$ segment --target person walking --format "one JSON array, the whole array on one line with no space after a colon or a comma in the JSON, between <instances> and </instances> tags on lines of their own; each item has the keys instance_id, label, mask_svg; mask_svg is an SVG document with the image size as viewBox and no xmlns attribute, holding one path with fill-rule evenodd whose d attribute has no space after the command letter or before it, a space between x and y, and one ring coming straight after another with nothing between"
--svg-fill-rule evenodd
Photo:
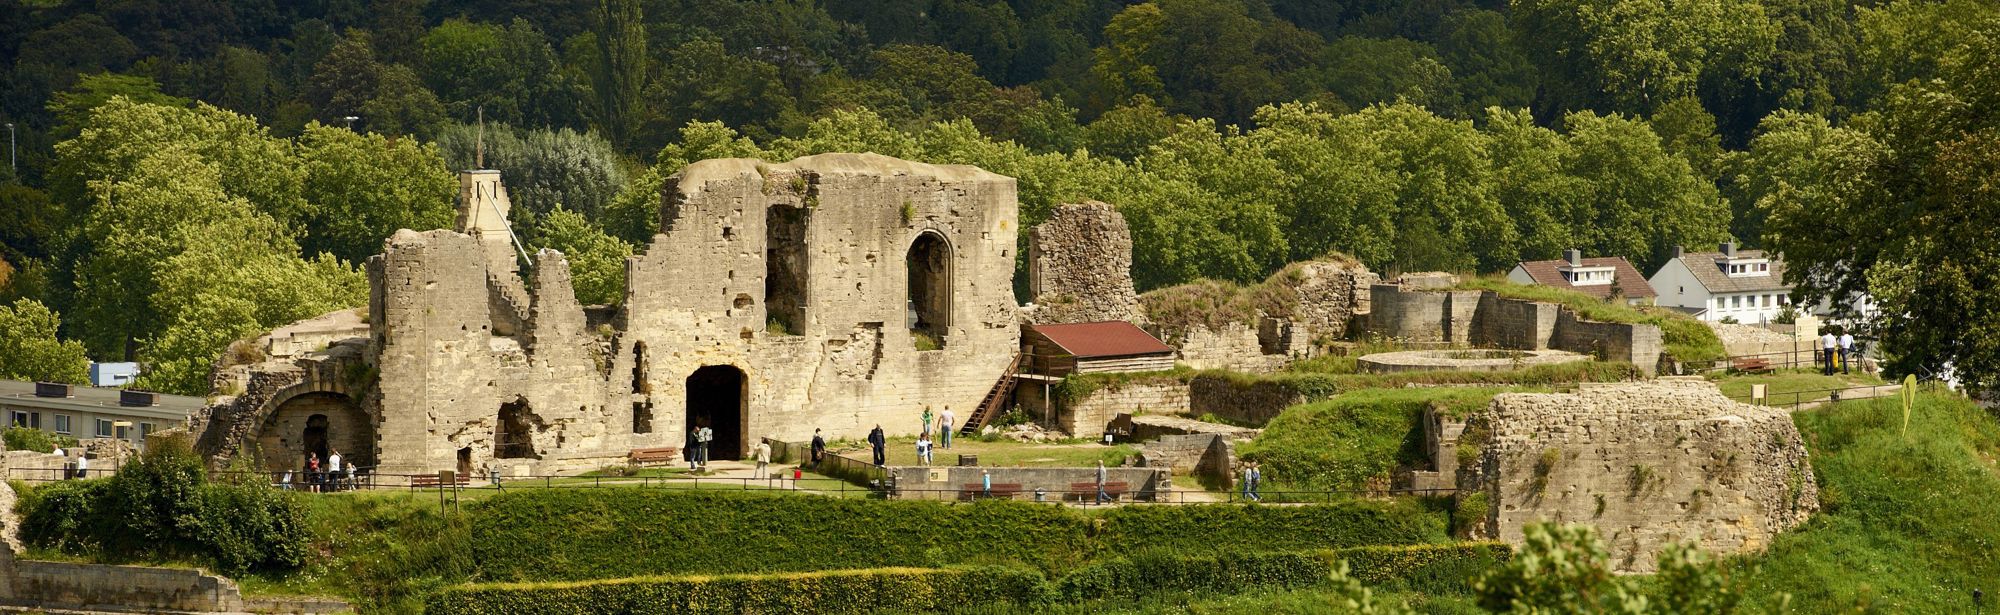
<instances>
[{"instance_id":1,"label":"person walking","mask_svg":"<svg viewBox=\"0 0 2000 615\"><path fill-rule=\"evenodd\" d=\"M1823 375L1832 375L1836 358L1837 346L1838 341L1829 328L1822 336L1821 340L1822 352L1824 361L1823 370Z\"/></svg>"},{"instance_id":2,"label":"person walking","mask_svg":"<svg viewBox=\"0 0 2000 615\"><path fill-rule=\"evenodd\" d=\"M689 470L692 472L699 470L700 460L700 451L701 447L700 438L700 430L698 426L691 426L686 441L686 457L689 464Z\"/></svg>"},{"instance_id":3,"label":"person walking","mask_svg":"<svg viewBox=\"0 0 2000 615\"><path fill-rule=\"evenodd\" d=\"M88 478L88 458L87 451L79 453L75 468L75 478L81 479Z\"/></svg>"},{"instance_id":4,"label":"person walking","mask_svg":"<svg viewBox=\"0 0 2000 615\"><path fill-rule=\"evenodd\" d=\"M1261 502L1261 494L1260 492L1262 476L1260 463L1252 462L1250 471L1249 488L1249 492L1250 498L1254 501Z\"/></svg>"},{"instance_id":5,"label":"person walking","mask_svg":"<svg viewBox=\"0 0 2000 615\"><path fill-rule=\"evenodd\" d=\"M1101 504L1105 503L1111 500L1106 490L1108 475L1108 471L1102 459L1097 461L1096 480L1096 503Z\"/></svg>"},{"instance_id":6,"label":"person walking","mask_svg":"<svg viewBox=\"0 0 2000 615\"><path fill-rule=\"evenodd\" d=\"M817 467L821 462L825 453L826 447L826 443L821 434L821 430L816 428L810 444L810 460L813 466Z\"/></svg>"},{"instance_id":7,"label":"person walking","mask_svg":"<svg viewBox=\"0 0 2000 615\"><path fill-rule=\"evenodd\" d=\"M934 416L930 407L926 405L921 416L922 429L919 435L926 435L930 433L932 423Z\"/></svg>"},{"instance_id":8,"label":"person walking","mask_svg":"<svg viewBox=\"0 0 2000 615\"><path fill-rule=\"evenodd\" d=\"M1853 358L1854 339L1851 332L1844 330L1838 341L1839 347L1839 355L1841 366L1841 370L1844 375L1849 373L1849 365Z\"/></svg>"},{"instance_id":9,"label":"person walking","mask_svg":"<svg viewBox=\"0 0 2000 615\"><path fill-rule=\"evenodd\" d=\"M752 479L766 479L770 478L767 467L769 462L771 450L769 444L760 438L752 447L752 456L755 462Z\"/></svg>"},{"instance_id":10,"label":"person walking","mask_svg":"<svg viewBox=\"0 0 2000 615\"><path fill-rule=\"evenodd\" d=\"M916 443L916 451L921 465L930 465L932 458L933 443L928 433L920 434L920 436Z\"/></svg>"},{"instance_id":11,"label":"person walking","mask_svg":"<svg viewBox=\"0 0 2000 615\"><path fill-rule=\"evenodd\" d=\"M1255 466L1254 462L1244 462L1242 470L1242 476L1240 489L1241 495L1246 501L1253 501L1253 488L1255 473Z\"/></svg>"},{"instance_id":12,"label":"person walking","mask_svg":"<svg viewBox=\"0 0 2000 615\"><path fill-rule=\"evenodd\" d=\"M886 436L881 426L878 424L868 433L867 440L872 448L874 465L881 467L886 465Z\"/></svg>"},{"instance_id":13,"label":"person walking","mask_svg":"<svg viewBox=\"0 0 2000 615\"><path fill-rule=\"evenodd\" d=\"M954 413L947 404L940 415L940 428L941 442L944 448L948 450L952 448L952 442L956 425Z\"/></svg>"}]
</instances>

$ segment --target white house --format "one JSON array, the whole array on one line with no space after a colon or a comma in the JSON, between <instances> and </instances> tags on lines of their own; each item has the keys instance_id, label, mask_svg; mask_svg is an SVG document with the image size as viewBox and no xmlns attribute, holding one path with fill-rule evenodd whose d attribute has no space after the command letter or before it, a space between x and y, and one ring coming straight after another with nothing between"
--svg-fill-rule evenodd
<instances>
[{"instance_id":1,"label":"white house","mask_svg":"<svg viewBox=\"0 0 2000 615\"><path fill-rule=\"evenodd\" d=\"M1634 306L1654 303L1656 291L1631 263L1623 257L1606 257L1584 258L1579 250L1565 250L1563 259L1539 261L1522 261L1508 273L1508 280L1520 284L1549 286L1579 292L1600 298L1609 298L1615 294Z\"/></svg>"},{"instance_id":2,"label":"white house","mask_svg":"<svg viewBox=\"0 0 2000 615\"><path fill-rule=\"evenodd\" d=\"M1658 294L1657 304L1683 310L1704 321L1733 320L1744 323L1765 323L1774 320L1790 301L1791 286L1783 282L1783 259L1768 255L1762 250L1739 249L1734 241L1719 245L1719 252L1686 252L1677 245L1674 257L1660 268L1648 281Z\"/></svg>"}]
</instances>

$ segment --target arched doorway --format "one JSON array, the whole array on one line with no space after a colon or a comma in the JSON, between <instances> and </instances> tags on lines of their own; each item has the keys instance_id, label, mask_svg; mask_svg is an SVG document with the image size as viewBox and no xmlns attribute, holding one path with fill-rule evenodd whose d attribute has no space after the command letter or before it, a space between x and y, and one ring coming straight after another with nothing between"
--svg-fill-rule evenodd
<instances>
[{"instance_id":1,"label":"arched doorway","mask_svg":"<svg viewBox=\"0 0 2000 615\"><path fill-rule=\"evenodd\" d=\"M940 348L944 345L951 322L952 264L951 247L939 233L927 231L918 235L907 253L908 326L920 350Z\"/></svg>"},{"instance_id":2,"label":"arched doorway","mask_svg":"<svg viewBox=\"0 0 2000 615\"><path fill-rule=\"evenodd\" d=\"M533 433L539 429L540 418L533 414L527 401L523 398L518 398L514 401L502 404L499 411L493 448L495 459L539 459L540 455L535 446Z\"/></svg>"},{"instance_id":3,"label":"arched doorway","mask_svg":"<svg viewBox=\"0 0 2000 615\"><path fill-rule=\"evenodd\" d=\"M726 364L700 367L686 379L686 424L684 432L703 426L709 427L713 432L713 439L710 443L709 456L712 460L724 459L731 460L740 459L745 447L743 435L747 400L747 381L741 369Z\"/></svg>"},{"instance_id":4,"label":"arched doorway","mask_svg":"<svg viewBox=\"0 0 2000 615\"><path fill-rule=\"evenodd\" d=\"M309 392L293 396L280 403L265 420L257 437L260 460L269 471L303 470L309 456L316 456L324 466L330 454L336 451L342 455L344 464L352 464L365 468L375 464L374 427L368 416L347 395L330 392Z\"/></svg>"}]
</instances>

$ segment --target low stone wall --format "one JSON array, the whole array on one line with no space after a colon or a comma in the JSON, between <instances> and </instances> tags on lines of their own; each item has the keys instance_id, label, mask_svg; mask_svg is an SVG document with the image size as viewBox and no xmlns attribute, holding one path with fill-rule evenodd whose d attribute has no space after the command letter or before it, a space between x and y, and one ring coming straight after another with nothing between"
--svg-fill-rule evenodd
<instances>
[{"instance_id":1,"label":"low stone wall","mask_svg":"<svg viewBox=\"0 0 2000 615\"><path fill-rule=\"evenodd\" d=\"M1230 323L1219 331L1198 326L1170 334L1160 331L1151 331L1157 336L1178 348L1177 362L1196 369L1225 369L1256 373L1268 373L1283 369L1291 361L1291 355L1280 352L1267 354L1258 329L1246 324Z\"/></svg>"},{"instance_id":2,"label":"low stone wall","mask_svg":"<svg viewBox=\"0 0 2000 615\"><path fill-rule=\"evenodd\" d=\"M1664 347L1662 331L1655 325L1598 322L1581 319L1568 310L1560 310L1551 345L1555 348L1599 356L1606 360L1629 362L1648 373L1656 373Z\"/></svg>"},{"instance_id":3,"label":"low stone wall","mask_svg":"<svg viewBox=\"0 0 2000 615\"><path fill-rule=\"evenodd\" d=\"M1059 500L1076 483L1095 483L1098 468L1023 468L964 466L895 466L887 469L896 486L889 495L893 499L910 499L956 500L965 486L982 484L982 471L989 472L994 485L1019 484L1022 490L1016 499L1033 499L1036 489L1044 490L1049 501ZM1127 482L1128 490L1125 500L1151 500L1172 490L1169 470L1159 468L1112 467L1106 469L1108 482Z\"/></svg>"},{"instance_id":4,"label":"low stone wall","mask_svg":"<svg viewBox=\"0 0 2000 615\"><path fill-rule=\"evenodd\" d=\"M1288 407L1307 401L1303 395L1280 382L1264 381L1244 383L1223 376L1203 375L1190 380L1190 415L1199 417L1212 415L1235 424L1263 426Z\"/></svg>"},{"instance_id":5,"label":"low stone wall","mask_svg":"<svg viewBox=\"0 0 2000 615\"><path fill-rule=\"evenodd\" d=\"M1199 433L1193 434L1163 436L1144 445L1139 453L1139 466L1165 469L1174 474L1198 476L1208 483L1226 488L1231 485L1236 456L1234 450L1235 440L1222 434Z\"/></svg>"},{"instance_id":6,"label":"low stone wall","mask_svg":"<svg viewBox=\"0 0 2000 615\"><path fill-rule=\"evenodd\" d=\"M196 612L245 612L246 605L235 583L225 578L204 573L200 570L98 565L35 561L18 561L16 592L7 602L19 606L100 611L158 612L167 611Z\"/></svg>"},{"instance_id":7,"label":"low stone wall","mask_svg":"<svg viewBox=\"0 0 2000 615\"><path fill-rule=\"evenodd\" d=\"M1374 310L1369 317L1369 331L1376 336L1415 344L1440 343L1523 350L1560 350L1600 356L1607 360L1630 362L1651 374L1657 371L1663 344L1659 327L1648 324L1607 323L1584 320L1560 305L1501 297L1490 291L1443 291L1409 287L1396 284L1378 284L1370 288Z\"/></svg>"},{"instance_id":8,"label":"low stone wall","mask_svg":"<svg viewBox=\"0 0 2000 615\"><path fill-rule=\"evenodd\" d=\"M1176 379L1161 379L1123 383L1098 389L1082 399L1069 402L1057 400L1051 404L1051 425L1075 437L1101 438L1107 426L1118 414L1184 414L1190 411L1189 385ZM1042 396L1038 383L1022 381L1022 404L1032 406Z\"/></svg>"},{"instance_id":9,"label":"low stone wall","mask_svg":"<svg viewBox=\"0 0 2000 615\"><path fill-rule=\"evenodd\" d=\"M1583 383L1575 394L1502 394L1467 428L1483 434L1478 471L1460 473L1460 494L1483 492L1489 503L1484 535L1521 545L1524 525L1545 520L1595 526L1612 552L1614 565L1621 571L1650 572L1666 544L1691 542L1708 551L1731 554L1762 550L1778 533L1805 522L1819 507L1817 488L1803 442L1786 409L1741 404L1724 397L1714 384L1693 377L1631 383Z\"/></svg>"},{"instance_id":10,"label":"low stone wall","mask_svg":"<svg viewBox=\"0 0 2000 615\"><path fill-rule=\"evenodd\" d=\"M1473 343L1477 345L1526 350L1548 350L1555 331L1560 307L1555 304L1505 299L1494 293L1483 293L1480 299L1481 309L1475 318Z\"/></svg>"},{"instance_id":11,"label":"low stone wall","mask_svg":"<svg viewBox=\"0 0 2000 615\"><path fill-rule=\"evenodd\" d=\"M1262 430L1217 423L1206 422L1179 416L1147 415L1133 417L1133 440L1144 442L1171 436L1193 434L1216 434L1235 439L1252 439Z\"/></svg>"}]
</instances>

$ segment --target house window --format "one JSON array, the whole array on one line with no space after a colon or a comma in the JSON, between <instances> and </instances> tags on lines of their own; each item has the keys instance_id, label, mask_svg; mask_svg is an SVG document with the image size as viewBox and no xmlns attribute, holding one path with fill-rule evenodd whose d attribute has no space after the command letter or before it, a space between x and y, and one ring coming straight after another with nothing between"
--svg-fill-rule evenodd
<instances>
[{"instance_id":1,"label":"house window","mask_svg":"<svg viewBox=\"0 0 2000 615\"><path fill-rule=\"evenodd\" d=\"M54 416L55 422L55 433L62 434L71 434L71 429L70 416L59 414Z\"/></svg>"},{"instance_id":2,"label":"house window","mask_svg":"<svg viewBox=\"0 0 2000 615\"><path fill-rule=\"evenodd\" d=\"M146 437L155 430L155 424L148 422L140 423L139 437L142 439Z\"/></svg>"},{"instance_id":3,"label":"house window","mask_svg":"<svg viewBox=\"0 0 2000 615\"><path fill-rule=\"evenodd\" d=\"M17 427L29 427L29 413L22 411L12 411L10 414L10 425Z\"/></svg>"},{"instance_id":4,"label":"house window","mask_svg":"<svg viewBox=\"0 0 2000 615\"><path fill-rule=\"evenodd\" d=\"M1759 263L1757 266L1757 271L1762 272L1767 272L1769 267L1769 263Z\"/></svg>"},{"instance_id":5,"label":"house window","mask_svg":"<svg viewBox=\"0 0 2000 615\"><path fill-rule=\"evenodd\" d=\"M1743 298L1742 296L1731 296L1731 308L1742 308Z\"/></svg>"},{"instance_id":6,"label":"house window","mask_svg":"<svg viewBox=\"0 0 2000 615\"><path fill-rule=\"evenodd\" d=\"M95 437L104 438L113 436L113 426L112 421L101 419L95 419Z\"/></svg>"}]
</instances>

